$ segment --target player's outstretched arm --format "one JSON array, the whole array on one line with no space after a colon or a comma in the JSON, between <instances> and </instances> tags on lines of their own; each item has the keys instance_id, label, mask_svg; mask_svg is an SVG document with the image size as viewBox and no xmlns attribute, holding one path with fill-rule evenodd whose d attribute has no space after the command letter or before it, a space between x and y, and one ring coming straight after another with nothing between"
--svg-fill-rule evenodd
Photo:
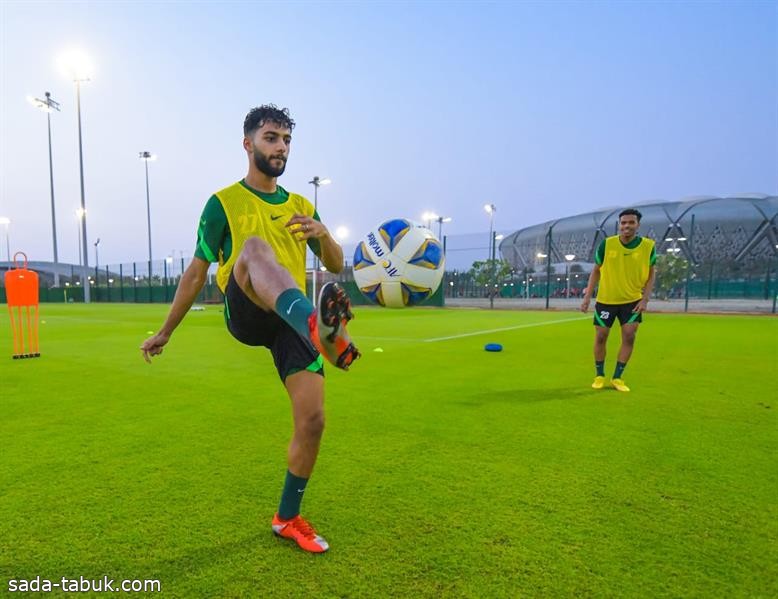
<instances>
[{"instance_id":1,"label":"player's outstretched arm","mask_svg":"<svg viewBox=\"0 0 778 599\"><path fill-rule=\"evenodd\" d=\"M587 286L585 290L580 308L582 312L586 313L588 310L594 290L600 278L600 265L595 264L589 278Z\"/></svg>"},{"instance_id":2,"label":"player's outstretched arm","mask_svg":"<svg viewBox=\"0 0 778 599\"><path fill-rule=\"evenodd\" d=\"M161 354L164 346L169 340L173 332L186 315L202 289L207 279L207 273L210 263L195 256L181 278L170 311L160 331L153 336L144 341L140 348L146 361L151 363L151 357Z\"/></svg>"}]
</instances>

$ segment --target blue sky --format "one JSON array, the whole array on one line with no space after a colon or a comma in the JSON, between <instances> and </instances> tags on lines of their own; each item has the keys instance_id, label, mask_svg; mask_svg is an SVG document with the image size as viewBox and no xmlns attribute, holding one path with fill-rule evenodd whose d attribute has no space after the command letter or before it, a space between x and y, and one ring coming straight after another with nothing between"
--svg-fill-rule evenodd
<instances>
[{"instance_id":1,"label":"blue sky","mask_svg":"<svg viewBox=\"0 0 778 599\"><path fill-rule=\"evenodd\" d=\"M181 251L191 257L198 214L211 193L243 177L247 167L241 144L243 118L250 107L267 102L289 107L297 122L289 165L280 183L312 198L311 176L329 176L334 183L319 192L320 213L329 227L348 225L353 240L387 217L418 217L427 209L454 219L443 231L450 234L485 232L490 227L483 203L497 205L495 227L506 232L552 218L603 207L705 194L778 193L778 2L581 2L483 3L447 2L130 3L0 2L0 216L9 216L12 250L23 249L34 259L51 260L52 244L45 115L26 103L25 96L51 92L63 109L52 117L59 260L77 261L78 152L74 86L57 70L56 57L69 47L80 47L93 58L95 75L82 91L85 179L89 242L101 237L101 264L146 259L145 175L137 152L149 149L160 156L150 167L154 257Z\"/></svg>"}]
</instances>

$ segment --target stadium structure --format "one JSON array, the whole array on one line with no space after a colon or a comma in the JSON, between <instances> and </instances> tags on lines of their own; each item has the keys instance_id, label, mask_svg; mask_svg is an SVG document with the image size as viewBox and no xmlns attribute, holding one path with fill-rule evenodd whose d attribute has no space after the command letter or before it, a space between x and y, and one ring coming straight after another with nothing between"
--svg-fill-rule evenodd
<instances>
[{"instance_id":1,"label":"stadium structure","mask_svg":"<svg viewBox=\"0 0 778 599\"><path fill-rule=\"evenodd\" d=\"M517 271L542 271L547 265L546 258L556 267L574 261L579 265L591 265L596 248L603 238L618 233L618 214L626 207L635 207L643 214L639 233L656 241L658 254L674 254L685 258L695 265L712 264L742 272L762 268L778 256L778 197L759 194L743 194L735 197L694 197L672 202L651 202L600 210L554 220L517 230L503 239L499 246L500 254Z\"/></svg>"}]
</instances>

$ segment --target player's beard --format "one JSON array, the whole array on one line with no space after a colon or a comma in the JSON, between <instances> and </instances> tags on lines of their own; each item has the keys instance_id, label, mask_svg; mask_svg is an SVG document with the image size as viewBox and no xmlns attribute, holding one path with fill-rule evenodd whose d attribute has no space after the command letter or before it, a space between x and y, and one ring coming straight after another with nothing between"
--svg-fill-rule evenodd
<instances>
[{"instance_id":1,"label":"player's beard","mask_svg":"<svg viewBox=\"0 0 778 599\"><path fill-rule=\"evenodd\" d=\"M252 152L254 163L258 170L269 177L279 177L284 173L286 164L286 158L280 158L282 162L281 167L274 167L268 159L254 146Z\"/></svg>"}]
</instances>

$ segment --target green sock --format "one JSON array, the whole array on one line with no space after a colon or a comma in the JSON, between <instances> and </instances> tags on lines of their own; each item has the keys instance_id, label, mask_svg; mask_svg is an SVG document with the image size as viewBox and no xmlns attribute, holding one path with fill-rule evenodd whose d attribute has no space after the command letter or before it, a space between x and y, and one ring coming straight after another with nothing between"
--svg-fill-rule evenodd
<instances>
[{"instance_id":1,"label":"green sock","mask_svg":"<svg viewBox=\"0 0 778 599\"><path fill-rule=\"evenodd\" d=\"M292 519L300 513L300 507L304 492L308 479L296 476L287 469L285 482L278 511L279 517L284 520Z\"/></svg>"},{"instance_id":2,"label":"green sock","mask_svg":"<svg viewBox=\"0 0 778 599\"><path fill-rule=\"evenodd\" d=\"M617 362L613 377L615 379L620 379L626 366L626 363L618 362Z\"/></svg>"},{"instance_id":3,"label":"green sock","mask_svg":"<svg viewBox=\"0 0 778 599\"><path fill-rule=\"evenodd\" d=\"M276 313L304 338L308 339L310 336L308 324L308 318L314 310L314 307L302 291L296 288L291 288L282 292L277 299L275 309Z\"/></svg>"},{"instance_id":4,"label":"green sock","mask_svg":"<svg viewBox=\"0 0 778 599\"><path fill-rule=\"evenodd\" d=\"M595 362L596 370L596 375L599 376L604 376L604 364L605 364L604 360L602 361L597 361Z\"/></svg>"}]
</instances>

